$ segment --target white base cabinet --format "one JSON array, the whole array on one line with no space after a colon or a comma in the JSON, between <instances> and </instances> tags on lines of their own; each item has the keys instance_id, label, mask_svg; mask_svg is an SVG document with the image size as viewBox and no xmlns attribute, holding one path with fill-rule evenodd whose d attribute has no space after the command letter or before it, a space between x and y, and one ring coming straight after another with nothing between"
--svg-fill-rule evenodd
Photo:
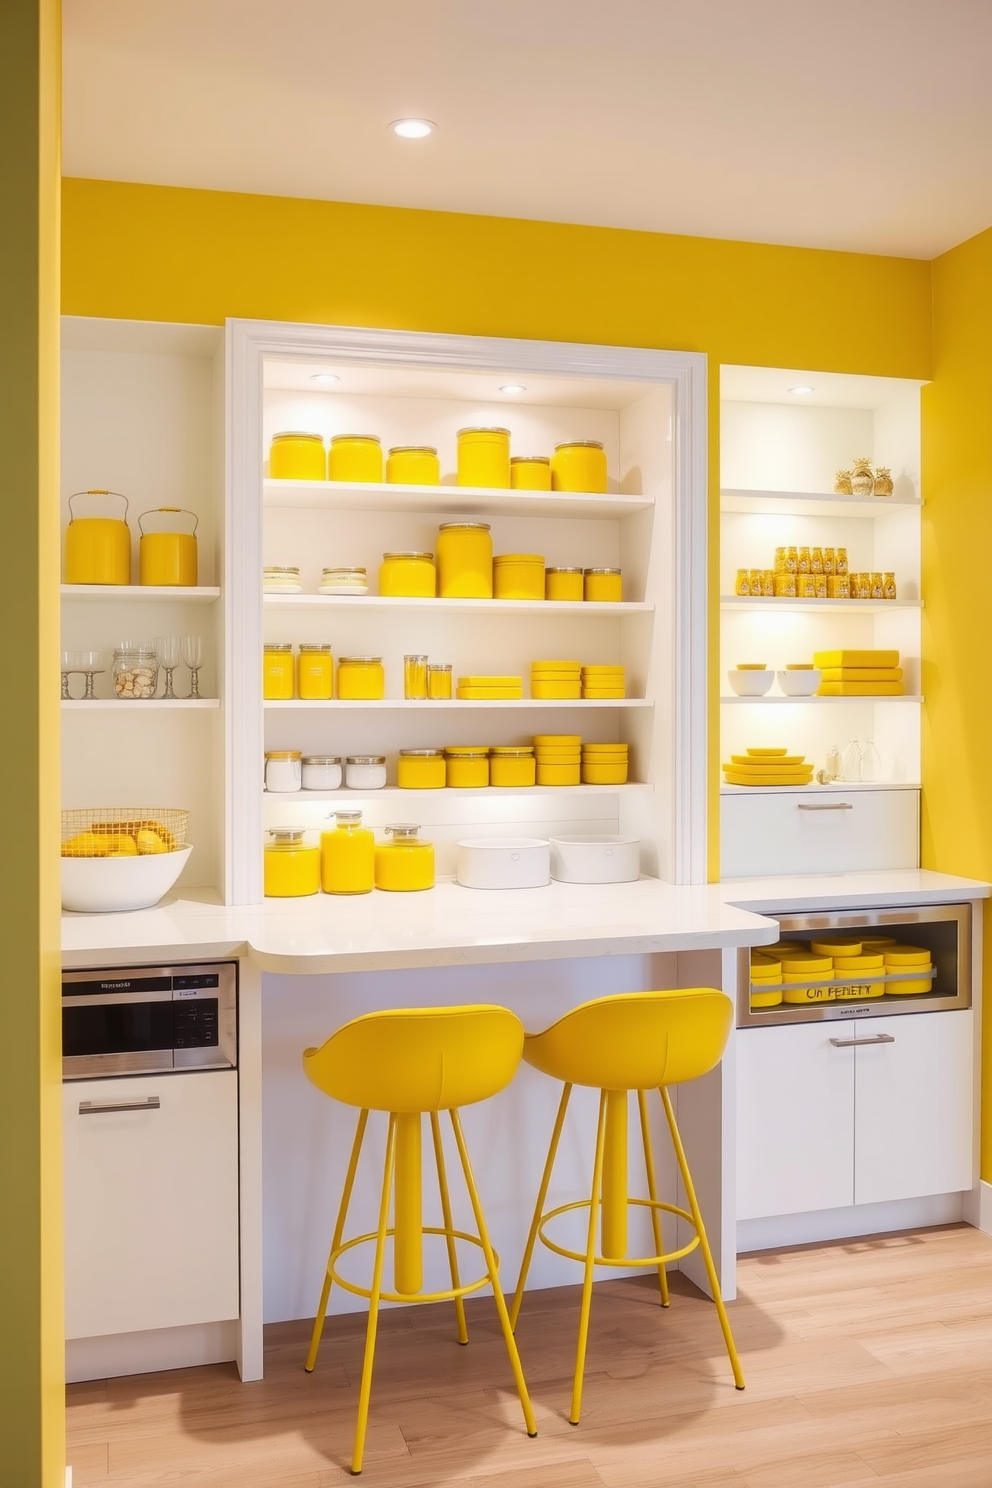
<instances>
[{"instance_id":1,"label":"white base cabinet","mask_svg":"<svg viewBox=\"0 0 992 1488\"><path fill-rule=\"evenodd\" d=\"M721 790L721 877L728 878L916 868L919 862L919 790L912 787L845 790L841 787L769 791L744 787Z\"/></svg>"}]
</instances>

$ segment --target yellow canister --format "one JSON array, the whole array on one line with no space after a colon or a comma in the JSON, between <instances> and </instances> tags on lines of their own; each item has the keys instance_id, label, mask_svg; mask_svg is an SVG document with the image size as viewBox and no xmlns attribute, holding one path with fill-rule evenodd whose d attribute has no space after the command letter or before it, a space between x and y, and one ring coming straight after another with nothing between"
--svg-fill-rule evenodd
<instances>
[{"instance_id":1,"label":"yellow canister","mask_svg":"<svg viewBox=\"0 0 992 1488\"><path fill-rule=\"evenodd\" d=\"M511 600L545 600L545 571L543 554L507 554L495 556L492 561L493 585L493 594L496 599Z\"/></svg>"},{"instance_id":2,"label":"yellow canister","mask_svg":"<svg viewBox=\"0 0 992 1488\"><path fill-rule=\"evenodd\" d=\"M548 491L552 489L551 459L547 456L516 456L510 458L510 484L513 489Z\"/></svg>"},{"instance_id":3,"label":"yellow canister","mask_svg":"<svg viewBox=\"0 0 992 1488\"><path fill-rule=\"evenodd\" d=\"M487 747L456 746L445 749L447 786L454 788L482 788L490 785L490 766L489 751Z\"/></svg>"},{"instance_id":4,"label":"yellow canister","mask_svg":"<svg viewBox=\"0 0 992 1488\"><path fill-rule=\"evenodd\" d=\"M813 939L810 944L810 950L815 955L835 957L844 957L861 956L863 949L863 943L861 938L842 938L821 942Z\"/></svg>"},{"instance_id":5,"label":"yellow canister","mask_svg":"<svg viewBox=\"0 0 992 1488\"><path fill-rule=\"evenodd\" d=\"M493 595L493 563L491 529L489 523L475 522L441 523L437 544L438 595L443 598L491 599Z\"/></svg>"},{"instance_id":6,"label":"yellow canister","mask_svg":"<svg viewBox=\"0 0 992 1488\"><path fill-rule=\"evenodd\" d=\"M433 553L417 551L384 552L379 571L379 595L389 597L403 597L434 598L436 594L436 572Z\"/></svg>"},{"instance_id":7,"label":"yellow canister","mask_svg":"<svg viewBox=\"0 0 992 1488\"><path fill-rule=\"evenodd\" d=\"M583 759L581 767L581 778L583 784L597 785L621 785L627 782L628 768L626 760L614 763L599 762Z\"/></svg>"},{"instance_id":8,"label":"yellow canister","mask_svg":"<svg viewBox=\"0 0 992 1488\"><path fill-rule=\"evenodd\" d=\"M493 746L490 752L489 773L491 785L495 787L533 787L536 782L536 762L532 746Z\"/></svg>"},{"instance_id":9,"label":"yellow canister","mask_svg":"<svg viewBox=\"0 0 992 1488\"><path fill-rule=\"evenodd\" d=\"M374 886L375 841L373 832L361 826L362 811L347 810L334 813L334 826L321 834L320 857L321 863L320 874L322 891L331 894L361 894L370 892Z\"/></svg>"},{"instance_id":10,"label":"yellow canister","mask_svg":"<svg viewBox=\"0 0 992 1488\"><path fill-rule=\"evenodd\" d=\"M310 432L286 431L274 435L270 444L269 473L271 479L312 480L327 480L327 459L322 435Z\"/></svg>"},{"instance_id":11,"label":"yellow canister","mask_svg":"<svg viewBox=\"0 0 992 1488\"><path fill-rule=\"evenodd\" d=\"M598 567L584 569L584 598L586 602L618 603L622 601L622 571L618 568Z\"/></svg>"},{"instance_id":12,"label":"yellow canister","mask_svg":"<svg viewBox=\"0 0 992 1488\"><path fill-rule=\"evenodd\" d=\"M274 701L289 701L295 697L295 661L292 645L287 643L266 643L263 652L263 699Z\"/></svg>"},{"instance_id":13,"label":"yellow canister","mask_svg":"<svg viewBox=\"0 0 992 1488\"><path fill-rule=\"evenodd\" d=\"M887 974L904 974L917 971L929 971L932 964L932 955L928 949L900 944L883 947L884 968ZM885 990L888 995L910 996L927 994L932 990L933 974L926 976L913 977L903 981L886 981Z\"/></svg>"},{"instance_id":14,"label":"yellow canister","mask_svg":"<svg viewBox=\"0 0 992 1488\"><path fill-rule=\"evenodd\" d=\"M94 489L75 493L68 500L70 519L65 538L65 582L71 584L129 585L131 574L131 536L127 521L128 501L120 492ZM117 498L124 502L124 517L91 516L76 517L72 504L80 498Z\"/></svg>"},{"instance_id":15,"label":"yellow canister","mask_svg":"<svg viewBox=\"0 0 992 1488\"><path fill-rule=\"evenodd\" d=\"M782 962L783 1002L793 1004L804 1004L833 1000L835 995L833 976L833 962L831 958L808 955L786 957Z\"/></svg>"},{"instance_id":16,"label":"yellow canister","mask_svg":"<svg viewBox=\"0 0 992 1488\"><path fill-rule=\"evenodd\" d=\"M138 520L140 535L139 548L139 584L144 585L161 585L191 587L197 585L198 565L196 531L199 521L194 513L186 509L166 507L143 513ZM170 530L145 532L143 524L146 518L173 517L192 517L193 532Z\"/></svg>"},{"instance_id":17,"label":"yellow canister","mask_svg":"<svg viewBox=\"0 0 992 1488\"><path fill-rule=\"evenodd\" d=\"M749 995L750 1009L780 1006L783 1000L783 992L780 987L770 988L763 988L760 983L756 984L752 983Z\"/></svg>"},{"instance_id":18,"label":"yellow canister","mask_svg":"<svg viewBox=\"0 0 992 1488\"><path fill-rule=\"evenodd\" d=\"M383 460L381 444L378 436L349 434L332 436L328 461L328 475L330 480L355 483L381 483L383 479Z\"/></svg>"},{"instance_id":19,"label":"yellow canister","mask_svg":"<svg viewBox=\"0 0 992 1488\"><path fill-rule=\"evenodd\" d=\"M584 597L584 586L583 569L579 567L545 567L545 598L549 601L582 601Z\"/></svg>"},{"instance_id":20,"label":"yellow canister","mask_svg":"<svg viewBox=\"0 0 992 1488\"><path fill-rule=\"evenodd\" d=\"M382 700L385 695L385 684L384 669L381 657L340 657L337 671L337 695L339 700Z\"/></svg>"},{"instance_id":21,"label":"yellow canister","mask_svg":"<svg viewBox=\"0 0 992 1488\"><path fill-rule=\"evenodd\" d=\"M436 448L424 446L401 446L389 448L386 463L386 482L391 483L423 485L438 485L440 481L440 467Z\"/></svg>"},{"instance_id":22,"label":"yellow canister","mask_svg":"<svg viewBox=\"0 0 992 1488\"><path fill-rule=\"evenodd\" d=\"M510 430L499 427L471 427L457 430L457 485L507 489L511 486L510 469Z\"/></svg>"},{"instance_id":23,"label":"yellow canister","mask_svg":"<svg viewBox=\"0 0 992 1488\"><path fill-rule=\"evenodd\" d=\"M580 784L580 763L551 763L538 757L536 769L536 783L540 786L572 786Z\"/></svg>"},{"instance_id":24,"label":"yellow canister","mask_svg":"<svg viewBox=\"0 0 992 1488\"><path fill-rule=\"evenodd\" d=\"M377 843L375 849L375 888L388 891L420 891L433 888L435 880L435 864L433 843L418 839L419 826L411 824L395 824L384 829L393 839L387 843Z\"/></svg>"},{"instance_id":25,"label":"yellow canister","mask_svg":"<svg viewBox=\"0 0 992 1488\"><path fill-rule=\"evenodd\" d=\"M859 1001L883 997L886 984L869 980L872 973L883 974L884 964L882 954L873 952L868 954L834 955L834 970L836 981L836 1000L855 1000Z\"/></svg>"},{"instance_id":26,"label":"yellow canister","mask_svg":"<svg viewBox=\"0 0 992 1488\"><path fill-rule=\"evenodd\" d=\"M551 462L553 489L581 493L605 493L607 489L607 461L603 445L600 441L570 441L556 445Z\"/></svg>"},{"instance_id":27,"label":"yellow canister","mask_svg":"<svg viewBox=\"0 0 992 1488\"><path fill-rule=\"evenodd\" d=\"M266 897L300 897L316 894L320 887L320 851L318 847L306 844L304 829L283 830L279 829L269 832L264 849L263 867L264 893Z\"/></svg>"},{"instance_id":28,"label":"yellow canister","mask_svg":"<svg viewBox=\"0 0 992 1488\"><path fill-rule=\"evenodd\" d=\"M452 696L452 667L450 663L428 663L427 670L427 680L428 698L432 700L450 700Z\"/></svg>"},{"instance_id":29,"label":"yellow canister","mask_svg":"<svg viewBox=\"0 0 992 1488\"><path fill-rule=\"evenodd\" d=\"M300 643L297 671L298 697L303 700L330 700L333 695L333 658L331 645L322 643Z\"/></svg>"},{"instance_id":30,"label":"yellow canister","mask_svg":"<svg viewBox=\"0 0 992 1488\"><path fill-rule=\"evenodd\" d=\"M436 789L446 787L446 767L444 751L436 749L399 750L397 769L397 786L406 789Z\"/></svg>"}]
</instances>

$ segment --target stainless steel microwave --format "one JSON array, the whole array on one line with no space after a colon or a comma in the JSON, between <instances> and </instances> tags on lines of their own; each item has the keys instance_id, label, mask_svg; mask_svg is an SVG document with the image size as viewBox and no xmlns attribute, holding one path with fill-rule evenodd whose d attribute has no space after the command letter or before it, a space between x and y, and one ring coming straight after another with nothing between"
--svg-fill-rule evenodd
<instances>
[{"instance_id":1,"label":"stainless steel microwave","mask_svg":"<svg viewBox=\"0 0 992 1488\"><path fill-rule=\"evenodd\" d=\"M63 972L62 984L63 1080L175 1071L237 1067L237 965L234 961L160 967L89 969Z\"/></svg>"}]
</instances>

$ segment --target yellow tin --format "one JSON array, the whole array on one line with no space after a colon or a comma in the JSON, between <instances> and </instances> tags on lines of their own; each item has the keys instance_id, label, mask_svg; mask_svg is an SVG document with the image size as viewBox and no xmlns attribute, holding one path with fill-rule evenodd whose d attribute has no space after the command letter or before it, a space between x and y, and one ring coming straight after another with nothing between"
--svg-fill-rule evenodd
<instances>
[{"instance_id":1,"label":"yellow tin","mask_svg":"<svg viewBox=\"0 0 992 1488\"><path fill-rule=\"evenodd\" d=\"M320 643L300 643L297 671L298 697L303 700L330 700L333 695L333 658L331 645Z\"/></svg>"},{"instance_id":2,"label":"yellow tin","mask_svg":"<svg viewBox=\"0 0 992 1488\"><path fill-rule=\"evenodd\" d=\"M292 644L276 643L266 643L263 652L263 700L284 701L292 700L295 695L295 661Z\"/></svg>"},{"instance_id":3,"label":"yellow tin","mask_svg":"<svg viewBox=\"0 0 992 1488\"><path fill-rule=\"evenodd\" d=\"M586 700L619 700L626 697L625 687L605 688L590 687L583 685L582 692L582 698Z\"/></svg>"},{"instance_id":4,"label":"yellow tin","mask_svg":"<svg viewBox=\"0 0 992 1488\"><path fill-rule=\"evenodd\" d=\"M269 460L269 474L272 479L313 480L323 481L327 479L327 459L322 436L315 433L295 431L276 433L271 440Z\"/></svg>"},{"instance_id":5,"label":"yellow tin","mask_svg":"<svg viewBox=\"0 0 992 1488\"><path fill-rule=\"evenodd\" d=\"M752 983L750 990L750 1009L780 1006L783 1000L783 991L779 986L772 989L767 989Z\"/></svg>"},{"instance_id":6,"label":"yellow tin","mask_svg":"<svg viewBox=\"0 0 992 1488\"><path fill-rule=\"evenodd\" d=\"M543 734L533 736L533 742L536 747L543 746L554 748L580 747L582 742L580 735L564 734Z\"/></svg>"},{"instance_id":7,"label":"yellow tin","mask_svg":"<svg viewBox=\"0 0 992 1488\"><path fill-rule=\"evenodd\" d=\"M581 784L580 762L570 763L550 763L539 757L537 761L536 776L538 785L545 786L572 786Z\"/></svg>"},{"instance_id":8,"label":"yellow tin","mask_svg":"<svg viewBox=\"0 0 992 1488\"><path fill-rule=\"evenodd\" d=\"M581 779L583 784L598 785L621 785L626 783L628 774L628 766L626 762L608 763L600 763L589 760L583 760L581 767Z\"/></svg>"},{"instance_id":9,"label":"yellow tin","mask_svg":"<svg viewBox=\"0 0 992 1488\"><path fill-rule=\"evenodd\" d=\"M269 897L300 897L316 894L320 887L320 849L305 843L305 832L301 829L287 830L280 829L269 832L263 855L264 896Z\"/></svg>"},{"instance_id":10,"label":"yellow tin","mask_svg":"<svg viewBox=\"0 0 992 1488\"><path fill-rule=\"evenodd\" d=\"M343 657L339 660L337 675L337 694L339 700L382 700L385 695L384 670L381 657Z\"/></svg>"},{"instance_id":11,"label":"yellow tin","mask_svg":"<svg viewBox=\"0 0 992 1488\"><path fill-rule=\"evenodd\" d=\"M603 445L600 441L571 441L556 445L551 464L553 489L564 491L601 494L607 492L607 461Z\"/></svg>"},{"instance_id":12,"label":"yellow tin","mask_svg":"<svg viewBox=\"0 0 992 1488\"><path fill-rule=\"evenodd\" d=\"M495 787L533 787L536 782L536 762L533 748L528 746L494 746L490 753L490 784Z\"/></svg>"},{"instance_id":13,"label":"yellow tin","mask_svg":"<svg viewBox=\"0 0 992 1488\"><path fill-rule=\"evenodd\" d=\"M438 485L440 481L440 467L436 448L423 446L390 447L386 462L386 482L393 483L424 485Z\"/></svg>"},{"instance_id":14,"label":"yellow tin","mask_svg":"<svg viewBox=\"0 0 992 1488\"><path fill-rule=\"evenodd\" d=\"M146 585L193 587L197 584L198 566L196 531L199 521L194 513L186 509L166 507L143 513L138 520L140 535L139 548L139 584ZM145 518L176 515L192 517L193 532L172 531L145 532L142 524Z\"/></svg>"},{"instance_id":15,"label":"yellow tin","mask_svg":"<svg viewBox=\"0 0 992 1488\"><path fill-rule=\"evenodd\" d=\"M419 826L408 824L385 826L385 832L393 837L390 843L377 843L375 849L375 888L388 891L420 891L433 888L435 879L434 844L418 839Z\"/></svg>"},{"instance_id":16,"label":"yellow tin","mask_svg":"<svg viewBox=\"0 0 992 1488\"><path fill-rule=\"evenodd\" d=\"M334 814L334 827L321 834L321 887L326 894L358 894L371 892L374 885L375 840L372 830L361 827L361 811L341 811Z\"/></svg>"},{"instance_id":17,"label":"yellow tin","mask_svg":"<svg viewBox=\"0 0 992 1488\"><path fill-rule=\"evenodd\" d=\"M330 480L357 483L381 483L383 479L383 461L381 443L378 436L349 434L332 436L328 461L328 475Z\"/></svg>"},{"instance_id":18,"label":"yellow tin","mask_svg":"<svg viewBox=\"0 0 992 1488\"><path fill-rule=\"evenodd\" d=\"M491 599L493 595L493 563L491 529L488 523L476 522L453 522L440 525L437 546L438 593L441 598Z\"/></svg>"},{"instance_id":19,"label":"yellow tin","mask_svg":"<svg viewBox=\"0 0 992 1488\"><path fill-rule=\"evenodd\" d=\"M584 573L584 599L588 602L616 603L622 601L622 574L620 568L607 568L585 568Z\"/></svg>"},{"instance_id":20,"label":"yellow tin","mask_svg":"<svg viewBox=\"0 0 992 1488\"><path fill-rule=\"evenodd\" d=\"M551 567L545 569L545 599L551 601L583 601L584 595L583 570L579 567Z\"/></svg>"},{"instance_id":21,"label":"yellow tin","mask_svg":"<svg viewBox=\"0 0 992 1488\"><path fill-rule=\"evenodd\" d=\"M917 966L929 966L931 962L931 953L927 948L917 947L897 943L883 947L882 952L885 966L894 970L911 969Z\"/></svg>"},{"instance_id":22,"label":"yellow tin","mask_svg":"<svg viewBox=\"0 0 992 1488\"><path fill-rule=\"evenodd\" d=\"M507 489L511 487L510 468L510 430L499 427L471 427L457 430L457 485Z\"/></svg>"},{"instance_id":23,"label":"yellow tin","mask_svg":"<svg viewBox=\"0 0 992 1488\"><path fill-rule=\"evenodd\" d=\"M413 551L384 553L379 572L379 596L433 598L436 594L436 572L433 553Z\"/></svg>"},{"instance_id":24,"label":"yellow tin","mask_svg":"<svg viewBox=\"0 0 992 1488\"><path fill-rule=\"evenodd\" d=\"M452 664L434 664L428 663L427 672L427 678L428 698L432 700L450 700L452 696Z\"/></svg>"},{"instance_id":25,"label":"yellow tin","mask_svg":"<svg viewBox=\"0 0 992 1488\"><path fill-rule=\"evenodd\" d=\"M510 459L510 488L540 491L550 491L552 487L551 460L546 456L517 456Z\"/></svg>"},{"instance_id":26,"label":"yellow tin","mask_svg":"<svg viewBox=\"0 0 992 1488\"><path fill-rule=\"evenodd\" d=\"M512 600L545 600L545 571L543 555L529 554L506 554L493 557L493 591L495 599Z\"/></svg>"},{"instance_id":27,"label":"yellow tin","mask_svg":"<svg viewBox=\"0 0 992 1488\"><path fill-rule=\"evenodd\" d=\"M783 987L782 999L784 1003L802 1005L821 1002L835 999L834 979L827 973L818 974L815 979L816 985L810 985L811 978L803 975L783 973L782 979Z\"/></svg>"},{"instance_id":28,"label":"yellow tin","mask_svg":"<svg viewBox=\"0 0 992 1488\"><path fill-rule=\"evenodd\" d=\"M837 986L835 995L838 1000L865 1000L883 997L886 985L882 981L874 982L869 980L871 973L879 974L883 972L884 964L882 954L875 952L865 953L862 946L862 953L839 956L834 955L834 969Z\"/></svg>"},{"instance_id":29,"label":"yellow tin","mask_svg":"<svg viewBox=\"0 0 992 1488\"><path fill-rule=\"evenodd\" d=\"M397 769L397 783L400 788L409 789L436 789L446 787L446 764L443 750L431 749L399 750Z\"/></svg>"},{"instance_id":30,"label":"yellow tin","mask_svg":"<svg viewBox=\"0 0 992 1488\"><path fill-rule=\"evenodd\" d=\"M827 957L858 957L862 955L863 943L860 938L841 938L821 942L814 940L810 943L811 954Z\"/></svg>"},{"instance_id":31,"label":"yellow tin","mask_svg":"<svg viewBox=\"0 0 992 1488\"><path fill-rule=\"evenodd\" d=\"M445 749L447 786L455 788L478 788L487 787L490 782L490 765L488 748L472 748L462 746Z\"/></svg>"},{"instance_id":32,"label":"yellow tin","mask_svg":"<svg viewBox=\"0 0 992 1488\"><path fill-rule=\"evenodd\" d=\"M548 680L532 678L531 687L532 698L539 700L579 700L582 695L582 689L581 682L577 680Z\"/></svg>"},{"instance_id":33,"label":"yellow tin","mask_svg":"<svg viewBox=\"0 0 992 1488\"><path fill-rule=\"evenodd\" d=\"M130 584L131 536L127 521L128 501L122 494L106 490L93 489L75 493L68 500L70 519L65 538L65 582L71 584L125 585ZM124 501L124 517L75 517L72 503L80 497L109 497Z\"/></svg>"}]
</instances>

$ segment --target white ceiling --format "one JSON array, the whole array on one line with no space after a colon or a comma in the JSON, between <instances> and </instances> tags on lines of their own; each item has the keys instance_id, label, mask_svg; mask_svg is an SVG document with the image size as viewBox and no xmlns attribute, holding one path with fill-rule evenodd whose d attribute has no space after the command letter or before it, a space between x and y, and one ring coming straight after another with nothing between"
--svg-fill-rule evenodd
<instances>
[{"instance_id":1,"label":"white ceiling","mask_svg":"<svg viewBox=\"0 0 992 1488\"><path fill-rule=\"evenodd\" d=\"M992 0L412 0L64 0L65 54L64 170L70 175L467 212L929 257L992 225ZM385 126L403 116L427 116L439 127L427 141L400 141Z\"/></svg>"}]
</instances>

